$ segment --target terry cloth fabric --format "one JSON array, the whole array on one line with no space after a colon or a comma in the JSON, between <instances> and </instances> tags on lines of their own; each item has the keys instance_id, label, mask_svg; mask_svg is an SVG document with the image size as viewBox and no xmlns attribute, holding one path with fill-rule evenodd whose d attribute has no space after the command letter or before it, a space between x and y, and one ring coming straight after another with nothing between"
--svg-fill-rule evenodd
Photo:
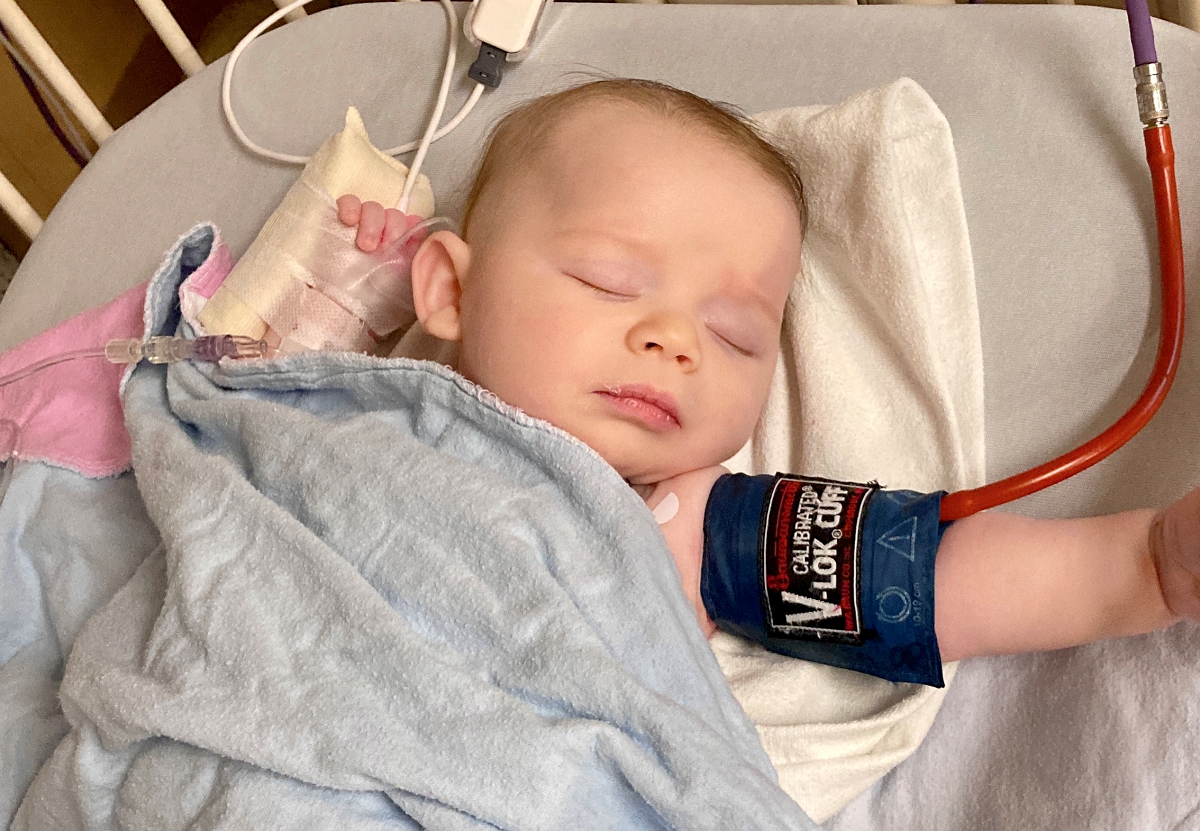
<instances>
[{"instance_id":1,"label":"terry cloth fabric","mask_svg":"<svg viewBox=\"0 0 1200 831\"><path fill-rule=\"evenodd\" d=\"M46 364L41 370L0 386L0 461L40 461L65 468L90 477L108 477L129 467L130 446L117 393L127 367L110 363L102 355ZM35 365L84 350L101 350L113 338L141 338L145 285L139 285L98 308L83 313L0 354L0 377L19 374Z\"/></svg>"},{"instance_id":2,"label":"terry cloth fabric","mask_svg":"<svg viewBox=\"0 0 1200 831\"><path fill-rule=\"evenodd\" d=\"M984 483L983 369L973 267L950 128L934 102L913 80L901 79L887 86L861 93L836 106L785 109L761 115L755 120L795 162L804 183L809 217L802 252L802 271L789 297L779 364L768 404L750 443L727 464L733 471L755 474L785 472L855 481L877 480L889 488L928 492L974 486ZM721 632L710 641L737 697L755 724L785 788L818 823L825 820L912 753L928 731L947 691L892 682L768 653L748 641ZM947 665L943 673L950 686L955 666Z\"/></svg>"},{"instance_id":3,"label":"terry cloth fabric","mask_svg":"<svg viewBox=\"0 0 1200 831\"><path fill-rule=\"evenodd\" d=\"M75 638L59 693L70 729L25 795L12 828L210 828L803 829L816 827L776 784L774 771L698 628L655 520L640 499L594 451L548 424L529 418L437 364L342 353L304 353L273 361L137 367L125 386L123 399L139 489L162 542ZM180 319L176 295L185 262L213 248L215 228L201 225L185 239L146 292L147 333L192 332Z\"/></svg>"}]
</instances>

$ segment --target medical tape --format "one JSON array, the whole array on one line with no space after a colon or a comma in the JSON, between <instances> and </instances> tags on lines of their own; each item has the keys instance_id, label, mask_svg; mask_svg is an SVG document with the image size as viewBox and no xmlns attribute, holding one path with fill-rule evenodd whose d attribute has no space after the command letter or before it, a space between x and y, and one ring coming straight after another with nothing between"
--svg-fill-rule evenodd
<instances>
[{"instance_id":1,"label":"medical tape","mask_svg":"<svg viewBox=\"0 0 1200 831\"><path fill-rule=\"evenodd\" d=\"M336 206L327 194L302 181L288 194L260 236L260 244L249 254L251 267L236 269L225 286L283 336L294 329L294 317L286 325L281 317L285 305L297 298L292 282L300 282L330 299L345 315L323 304L324 312L306 330L305 341L343 343L352 326L346 315L360 321L377 338L383 338L417 320L411 292L410 263L420 238L410 237L405 244L392 246L381 252L364 252L355 245L356 228L344 226L338 218ZM328 336L316 336L323 326ZM288 228L288 233L275 233L279 228ZM351 340L361 342L357 335Z\"/></svg>"},{"instance_id":2,"label":"medical tape","mask_svg":"<svg viewBox=\"0 0 1200 831\"><path fill-rule=\"evenodd\" d=\"M225 334L244 335L260 339L267 331L267 325L260 315L250 307L228 287L223 285L217 289L213 296L196 312L196 318L207 333L214 334Z\"/></svg>"},{"instance_id":3,"label":"medical tape","mask_svg":"<svg viewBox=\"0 0 1200 831\"><path fill-rule=\"evenodd\" d=\"M287 292L279 297L279 306L266 310L263 318L281 338L298 343L311 350L331 350L372 351L375 345L363 322L323 294L294 279Z\"/></svg>"}]
</instances>

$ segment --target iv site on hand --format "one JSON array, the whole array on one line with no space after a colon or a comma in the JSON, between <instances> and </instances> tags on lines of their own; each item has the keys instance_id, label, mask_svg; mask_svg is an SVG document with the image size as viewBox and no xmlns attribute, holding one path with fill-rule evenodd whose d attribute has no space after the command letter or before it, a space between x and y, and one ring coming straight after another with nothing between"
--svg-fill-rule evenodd
<instances>
[{"instance_id":1,"label":"iv site on hand","mask_svg":"<svg viewBox=\"0 0 1200 831\"><path fill-rule=\"evenodd\" d=\"M374 353L381 342L417 321L411 290L411 262L419 246L431 230L453 227L447 218L408 216L409 227L398 239L375 250L365 251L355 245L353 228L345 228L327 208L318 213L303 243L280 252L287 270L252 285L247 293L245 282L239 284L241 293L251 295L248 305L257 304L265 329L262 336L283 354L317 350L338 350ZM221 330L231 325L205 306L198 317L207 328L215 323ZM272 299L266 303L261 298L268 293Z\"/></svg>"}]
</instances>

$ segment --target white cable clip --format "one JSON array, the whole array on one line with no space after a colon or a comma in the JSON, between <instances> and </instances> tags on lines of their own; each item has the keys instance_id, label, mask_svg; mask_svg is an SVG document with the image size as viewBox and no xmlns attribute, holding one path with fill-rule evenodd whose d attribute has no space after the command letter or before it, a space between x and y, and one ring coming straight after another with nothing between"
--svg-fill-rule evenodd
<instances>
[{"instance_id":1,"label":"white cable clip","mask_svg":"<svg viewBox=\"0 0 1200 831\"><path fill-rule=\"evenodd\" d=\"M527 56L531 48L540 18L551 0L473 0L464 22L464 32L468 40L474 45L488 44L507 53L505 60L509 62L520 61Z\"/></svg>"}]
</instances>

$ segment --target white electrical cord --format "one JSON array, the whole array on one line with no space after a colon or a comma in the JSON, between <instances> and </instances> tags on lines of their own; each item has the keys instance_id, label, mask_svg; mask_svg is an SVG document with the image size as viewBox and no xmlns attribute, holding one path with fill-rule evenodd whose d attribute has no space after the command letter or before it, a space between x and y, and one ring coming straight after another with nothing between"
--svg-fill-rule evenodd
<instances>
[{"instance_id":1,"label":"white electrical cord","mask_svg":"<svg viewBox=\"0 0 1200 831\"><path fill-rule=\"evenodd\" d=\"M432 136L432 141L436 141L446 136L465 119L482 95L486 88L482 83L477 83L466 102L457 114L448 122L440 127ZM398 155L410 151L416 146L416 142L409 143L385 150L384 152L390 155Z\"/></svg>"},{"instance_id":2,"label":"white electrical cord","mask_svg":"<svg viewBox=\"0 0 1200 831\"><path fill-rule=\"evenodd\" d=\"M446 63L433 114L421 139L420 143L405 180L401 198L397 206L400 213L406 213L411 194L418 179L419 172L432 141L432 137L442 117L457 57L458 23L457 15L449 0L440 0L448 19L448 38Z\"/></svg>"},{"instance_id":3,"label":"white electrical cord","mask_svg":"<svg viewBox=\"0 0 1200 831\"><path fill-rule=\"evenodd\" d=\"M397 155L415 150L419 151L410 166L399 208L405 210L430 144L448 134L464 120L481 96L484 89L483 84L477 84L463 106L451 121L438 130L437 125L443 113L456 61L458 26L457 15L449 0L439 0L447 15L449 31L447 59L433 115L422 139L384 150L388 155ZM231 101L231 86L236 63L249 44L264 31L290 12L307 4L313 0L295 0L269 16L256 26L239 42L230 55L224 71L221 90L222 107L228 123L237 138L248 150L266 158L291 164L306 164L311 157L279 153L262 147L256 143L243 131L234 114Z\"/></svg>"}]
</instances>

